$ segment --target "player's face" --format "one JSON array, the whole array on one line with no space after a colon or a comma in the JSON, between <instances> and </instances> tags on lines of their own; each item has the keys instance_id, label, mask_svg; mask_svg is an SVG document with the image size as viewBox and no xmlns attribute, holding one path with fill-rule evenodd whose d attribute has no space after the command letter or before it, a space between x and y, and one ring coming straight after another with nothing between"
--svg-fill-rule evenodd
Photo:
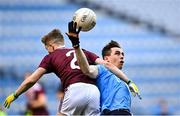
<instances>
[{"instance_id":1,"label":"player's face","mask_svg":"<svg viewBox=\"0 0 180 116\"><path fill-rule=\"evenodd\" d=\"M124 53L122 48L114 47L112 49L111 47L111 52L110 56L107 56L107 61L111 62L113 64L119 68L122 69L124 61Z\"/></svg>"},{"instance_id":2,"label":"player's face","mask_svg":"<svg viewBox=\"0 0 180 116\"><path fill-rule=\"evenodd\" d=\"M50 44L46 44L48 45L45 45L45 47L48 52L48 53L52 53L54 51L54 47Z\"/></svg>"}]
</instances>

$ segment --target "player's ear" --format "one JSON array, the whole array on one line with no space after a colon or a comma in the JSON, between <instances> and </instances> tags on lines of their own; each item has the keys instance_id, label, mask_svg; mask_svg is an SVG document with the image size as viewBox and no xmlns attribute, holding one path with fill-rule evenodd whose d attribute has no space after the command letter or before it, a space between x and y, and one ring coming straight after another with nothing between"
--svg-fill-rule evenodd
<instances>
[{"instance_id":1,"label":"player's ear","mask_svg":"<svg viewBox=\"0 0 180 116\"><path fill-rule=\"evenodd\" d=\"M108 62L109 62L109 57L108 56L104 56L104 60Z\"/></svg>"}]
</instances>

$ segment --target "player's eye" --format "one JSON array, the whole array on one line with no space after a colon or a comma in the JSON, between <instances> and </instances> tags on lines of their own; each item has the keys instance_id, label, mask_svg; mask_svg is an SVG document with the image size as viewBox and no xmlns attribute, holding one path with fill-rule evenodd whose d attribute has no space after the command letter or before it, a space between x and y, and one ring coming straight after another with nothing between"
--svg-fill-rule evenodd
<instances>
[{"instance_id":1,"label":"player's eye","mask_svg":"<svg viewBox=\"0 0 180 116\"><path fill-rule=\"evenodd\" d=\"M115 55L120 55L120 53L121 52L117 51L116 50Z\"/></svg>"}]
</instances>

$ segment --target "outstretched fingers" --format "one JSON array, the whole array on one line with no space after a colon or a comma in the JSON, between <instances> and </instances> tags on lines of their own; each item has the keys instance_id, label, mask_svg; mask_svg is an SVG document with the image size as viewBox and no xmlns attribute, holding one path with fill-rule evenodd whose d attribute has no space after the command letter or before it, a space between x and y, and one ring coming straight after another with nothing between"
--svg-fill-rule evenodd
<instances>
[{"instance_id":1,"label":"outstretched fingers","mask_svg":"<svg viewBox=\"0 0 180 116\"><path fill-rule=\"evenodd\" d=\"M78 35L80 31L81 31L82 27L79 27L77 33Z\"/></svg>"},{"instance_id":2,"label":"outstretched fingers","mask_svg":"<svg viewBox=\"0 0 180 116\"><path fill-rule=\"evenodd\" d=\"M77 26L77 22L74 22L74 26L73 29L76 30Z\"/></svg>"},{"instance_id":3,"label":"outstretched fingers","mask_svg":"<svg viewBox=\"0 0 180 116\"><path fill-rule=\"evenodd\" d=\"M140 94L138 93L136 93L139 99L141 100L142 98Z\"/></svg>"},{"instance_id":4,"label":"outstretched fingers","mask_svg":"<svg viewBox=\"0 0 180 116\"><path fill-rule=\"evenodd\" d=\"M4 107L7 108L9 108L8 102L6 100L4 103Z\"/></svg>"},{"instance_id":5,"label":"outstretched fingers","mask_svg":"<svg viewBox=\"0 0 180 116\"><path fill-rule=\"evenodd\" d=\"M72 21L68 23L68 31L71 32L72 32L73 28L73 21Z\"/></svg>"}]
</instances>

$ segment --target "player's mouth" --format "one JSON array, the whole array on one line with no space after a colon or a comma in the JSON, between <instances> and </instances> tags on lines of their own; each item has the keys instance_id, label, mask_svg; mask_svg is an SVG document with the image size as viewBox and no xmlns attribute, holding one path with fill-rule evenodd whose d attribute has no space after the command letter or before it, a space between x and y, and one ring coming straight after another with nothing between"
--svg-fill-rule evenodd
<instances>
[{"instance_id":1,"label":"player's mouth","mask_svg":"<svg viewBox=\"0 0 180 116\"><path fill-rule=\"evenodd\" d=\"M120 64L123 64L124 62L125 61L120 61Z\"/></svg>"}]
</instances>

